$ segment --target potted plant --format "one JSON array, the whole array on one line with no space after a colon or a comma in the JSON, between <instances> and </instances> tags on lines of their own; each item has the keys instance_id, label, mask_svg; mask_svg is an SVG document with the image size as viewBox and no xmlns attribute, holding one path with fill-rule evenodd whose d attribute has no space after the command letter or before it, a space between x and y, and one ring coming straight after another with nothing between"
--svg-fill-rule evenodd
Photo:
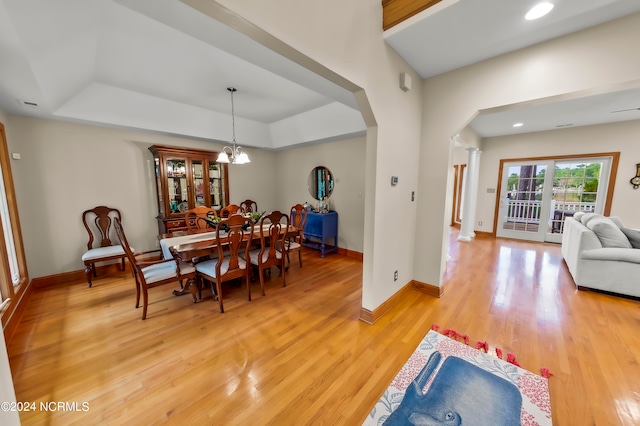
<instances>
[{"instance_id":1,"label":"potted plant","mask_svg":"<svg viewBox=\"0 0 640 426\"><path fill-rule=\"evenodd\" d=\"M211 165L210 166L210 171L209 169L210 178L220 178L220 170L218 165L217 164L213 164Z\"/></svg>"}]
</instances>

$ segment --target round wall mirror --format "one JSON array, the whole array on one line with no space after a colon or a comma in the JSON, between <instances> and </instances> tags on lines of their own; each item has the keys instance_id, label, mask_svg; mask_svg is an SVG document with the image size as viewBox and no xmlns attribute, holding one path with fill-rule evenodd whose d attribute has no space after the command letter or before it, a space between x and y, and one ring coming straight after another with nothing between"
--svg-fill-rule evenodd
<instances>
[{"instance_id":1,"label":"round wall mirror","mask_svg":"<svg viewBox=\"0 0 640 426\"><path fill-rule=\"evenodd\" d=\"M308 180L308 188L312 197L317 200L322 200L330 196L334 187L334 180L331 172L327 167L319 166L313 169L309 175Z\"/></svg>"}]
</instances>

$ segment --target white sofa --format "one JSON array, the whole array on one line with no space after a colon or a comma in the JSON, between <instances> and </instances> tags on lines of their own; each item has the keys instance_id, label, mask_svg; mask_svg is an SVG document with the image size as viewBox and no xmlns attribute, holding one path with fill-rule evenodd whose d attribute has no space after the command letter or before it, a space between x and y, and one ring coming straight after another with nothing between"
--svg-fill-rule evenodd
<instances>
[{"instance_id":1,"label":"white sofa","mask_svg":"<svg viewBox=\"0 0 640 426\"><path fill-rule=\"evenodd\" d=\"M589 288L631 296L640 297L640 230L625 228L621 221L615 217L606 217L589 213L566 218L562 239L562 254L576 285L580 289Z\"/></svg>"}]
</instances>

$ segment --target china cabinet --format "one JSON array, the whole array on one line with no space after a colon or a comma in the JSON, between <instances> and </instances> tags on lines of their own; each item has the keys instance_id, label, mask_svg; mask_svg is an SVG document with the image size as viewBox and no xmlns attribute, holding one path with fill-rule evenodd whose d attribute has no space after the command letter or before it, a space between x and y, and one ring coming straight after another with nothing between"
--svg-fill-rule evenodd
<instances>
[{"instance_id":1,"label":"china cabinet","mask_svg":"<svg viewBox=\"0 0 640 426\"><path fill-rule=\"evenodd\" d=\"M229 196L227 164L216 164L217 152L154 145L148 148L154 156L158 210L157 220L160 234L178 231L186 229L185 212L198 206L205 206L219 210L228 205Z\"/></svg>"}]
</instances>

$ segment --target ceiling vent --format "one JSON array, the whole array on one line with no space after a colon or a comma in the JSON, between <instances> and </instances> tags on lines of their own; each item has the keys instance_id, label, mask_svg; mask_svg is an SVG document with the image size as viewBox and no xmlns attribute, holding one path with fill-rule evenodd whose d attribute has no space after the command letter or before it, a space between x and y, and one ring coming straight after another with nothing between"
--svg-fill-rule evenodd
<instances>
[{"instance_id":1,"label":"ceiling vent","mask_svg":"<svg viewBox=\"0 0 640 426\"><path fill-rule=\"evenodd\" d=\"M618 113L622 112L633 111L640 110L640 107L636 107L638 108L634 108L619 110L613 111L610 113Z\"/></svg>"},{"instance_id":2,"label":"ceiling vent","mask_svg":"<svg viewBox=\"0 0 640 426\"><path fill-rule=\"evenodd\" d=\"M31 108L37 108L38 106L38 104L34 102L27 101L18 99L17 102L21 105Z\"/></svg>"}]
</instances>

